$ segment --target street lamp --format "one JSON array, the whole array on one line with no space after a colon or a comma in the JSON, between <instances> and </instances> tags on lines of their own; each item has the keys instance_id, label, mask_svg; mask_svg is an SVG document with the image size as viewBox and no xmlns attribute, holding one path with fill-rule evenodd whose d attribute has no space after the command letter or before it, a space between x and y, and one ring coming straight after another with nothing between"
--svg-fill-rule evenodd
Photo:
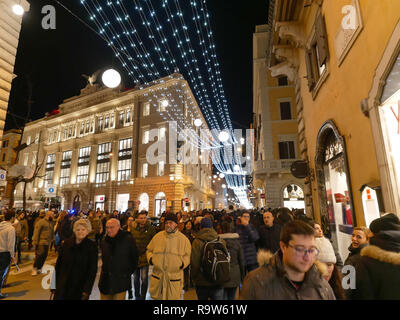
<instances>
[{"instance_id":1,"label":"street lamp","mask_svg":"<svg viewBox=\"0 0 400 320\"><path fill-rule=\"evenodd\" d=\"M17 4L13 5L12 9L13 13L19 16L22 16L24 13L25 12L23 8L20 4Z\"/></svg>"},{"instance_id":2,"label":"street lamp","mask_svg":"<svg viewBox=\"0 0 400 320\"><path fill-rule=\"evenodd\" d=\"M105 71L102 76L102 80L105 86L109 88L115 88L119 86L121 82L121 77L119 73L115 70L113 69L109 69Z\"/></svg>"}]
</instances>

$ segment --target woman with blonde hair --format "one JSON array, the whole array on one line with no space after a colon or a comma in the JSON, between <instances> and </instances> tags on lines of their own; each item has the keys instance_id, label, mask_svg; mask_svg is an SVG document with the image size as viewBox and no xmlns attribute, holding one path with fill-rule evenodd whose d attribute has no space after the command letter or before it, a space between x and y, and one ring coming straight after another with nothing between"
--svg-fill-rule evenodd
<instances>
[{"instance_id":1,"label":"woman with blonde hair","mask_svg":"<svg viewBox=\"0 0 400 320\"><path fill-rule=\"evenodd\" d=\"M60 249L55 269L56 281L56 286L54 300L88 300L96 277L98 260L98 252L96 244L86 236L91 232L91 223L86 219L79 219L74 223L73 228L74 236L65 240Z\"/></svg>"},{"instance_id":2,"label":"woman with blonde hair","mask_svg":"<svg viewBox=\"0 0 400 320\"><path fill-rule=\"evenodd\" d=\"M360 256L360 254L361 250L369 244L368 241L369 241L370 231L368 228L364 227L356 227L353 229L352 238L352 242L348 249L350 251L349 255L346 260L344 265L355 265Z\"/></svg>"}]
</instances>

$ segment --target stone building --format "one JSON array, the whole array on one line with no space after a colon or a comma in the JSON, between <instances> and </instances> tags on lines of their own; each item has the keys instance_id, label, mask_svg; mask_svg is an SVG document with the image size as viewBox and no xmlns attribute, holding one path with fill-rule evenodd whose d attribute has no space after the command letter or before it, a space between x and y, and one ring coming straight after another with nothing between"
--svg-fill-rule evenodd
<instances>
[{"instance_id":1,"label":"stone building","mask_svg":"<svg viewBox=\"0 0 400 320\"><path fill-rule=\"evenodd\" d=\"M59 110L51 113L46 117L26 124L22 142L30 145L20 153L19 164L29 166L43 164L40 173L34 183L28 187L28 196L35 200L47 201L46 190L50 186L56 190L57 197L50 200L60 204L62 209L87 210L91 208L96 209L125 211L129 208L149 211L150 215L158 215L167 210L175 211L208 208L214 208L214 194L209 177L212 171L211 159L206 159L188 164L181 159L176 159L181 146L176 144L176 132L181 133L183 129L192 129L192 135L182 136L187 141L202 129L207 129L207 124L187 83L180 74L174 74L142 87L122 91L120 87L113 89L90 83L81 91L80 95L67 99L59 106ZM152 155L163 156L162 160L148 155L159 144L165 146L165 150L161 147ZM201 119L201 127L193 126L196 119ZM21 199L21 188L17 188L16 199Z\"/></svg>"},{"instance_id":2,"label":"stone building","mask_svg":"<svg viewBox=\"0 0 400 320\"><path fill-rule=\"evenodd\" d=\"M16 15L13 11L13 6L17 4L15 1L9 0L0 0L0 136L2 135L7 112L8 104L12 81L16 76L14 73L14 67L17 51L22 20L22 16ZM25 12L29 11L30 5L27 1L23 0L17 2L23 8Z\"/></svg>"},{"instance_id":3,"label":"stone building","mask_svg":"<svg viewBox=\"0 0 400 320\"><path fill-rule=\"evenodd\" d=\"M295 85L300 152L300 156L309 166L309 175L304 181L307 207L312 206L314 219L321 221L326 234L330 236L343 258L347 257L353 226L367 226L383 212L394 212L400 216L399 182L400 162L399 151L400 131L399 120L400 109L399 104L400 2L391 0L375 1L343 0L334 1L324 0L271 0L268 33L267 62L273 76L286 76Z\"/></svg>"},{"instance_id":4,"label":"stone building","mask_svg":"<svg viewBox=\"0 0 400 320\"><path fill-rule=\"evenodd\" d=\"M285 206L291 209L298 208L305 208L304 199L304 181L296 178L290 173L290 167L293 162L300 159L295 93L293 82L290 82L286 76L273 78L267 64L268 25L256 26L256 31L253 36L253 112L254 116L253 123L255 131L254 162L253 178L255 202L256 207L268 207L277 208Z\"/></svg>"}]
</instances>

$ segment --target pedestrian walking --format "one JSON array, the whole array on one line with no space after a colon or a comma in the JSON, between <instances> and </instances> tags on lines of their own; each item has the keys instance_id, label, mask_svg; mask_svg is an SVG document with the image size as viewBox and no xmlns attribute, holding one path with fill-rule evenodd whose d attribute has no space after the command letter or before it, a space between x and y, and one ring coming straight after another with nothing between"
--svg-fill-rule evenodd
<instances>
[{"instance_id":1,"label":"pedestrian walking","mask_svg":"<svg viewBox=\"0 0 400 320\"><path fill-rule=\"evenodd\" d=\"M243 250L245 262L245 268L248 273L258 267L256 243L259 238L258 232L254 226L249 223L250 219L250 213L244 211L238 220L239 224L235 226L236 228L235 232L239 234L239 239Z\"/></svg>"},{"instance_id":2,"label":"pedestrian walking","mask_svg":"<svg viewBox=\"0 0 400 320\"><path fill-rule=\"evenodd\" d=\"M282 227L278 224L274 222L274 217L271 211L266 211L263 215L263 223L258 230L260 237L256 244L258 249L261 249L269 251L272 253L274 253L278 251L280 247L279 243L280 241L280 235Z\"/></svg>"},{"instance_id":3,"label":"pedestrian walking","mask_svg":"<svg viewBox=\"0 0 400 320\"><path fill-rule=\"evenodd\" d=\"M50 210L48 210L44 218L36 222L35 227L33 238L33 244L35 247L35 260L32 272L32 276L35 276L41 273L41 269L43 266L47 257L49 248L51 243L54 239L54 222L53 224L54 212Z\"/></svg>"},{"instance_id":4,"label":"pedestrian walking","mask_svg":"<svg viewBox=\"0 0 400 320\"><path fill-rule=\"evenodd\" d=\"M223 286L212 281L208 278L202 269L204 247L207 242L214 241L219 238L217 232L213 228L213 223L211 219L207 217L202 219L200 225L200 231L196 235L196 237L192 244L191 257L190 261L192 278L195 286L197 296L199 300L223 300L224 292ZM220 241L226 246L224 240Z\"/></svg>"},{"instance_id":5,"label":"pedestrian walking","mask_svg":"<svg viewBox=\"0 0 400 320\"><path fill-rule=\"evenodd\" d=\"M288 223L283 227L280 240L280 250L273 255L268 252L260 250L258 257L260 267L248 274L243 283L240 299L247 300L336 300L332 289L323 277L314 263L318 253L315 241L314 230L311 226L301 221L293 221Z\"/></svg>"},{"instance_id":6,"label":"pedestrian walking","mask_svg":"<svg viewBox=\"0 0 400 320\"><path fill-rule=\"evenodd\" d=\"M106 237L101 241L102 263L102 268L99 283L98 285L100 290L101 300L125 300L126 292L131 289L131 277L137 268L139 256L135 240L129 232L121 230L120 221L114 218L110 218L106 224Z\"/></svg>"},{"instance_id":7,"label":"pedestrian walking","mask_svg":"<svg viewBox=\"0 0 400 320\"><path fill-rule=\"evenodd\" d=\"M130 227L130 231L132 235L135 239L138 250L139 256L138 267L134 274L134 284L135 296L136 300L145 300L148 288L148 280L149 266L146 255L146 249L148 245L155 235L156 231L155 229L147 219L147 211L141 211L137 216L135 221L131 223Z\"/></svg>"},{"instance_id":8,"label":"pedestrian walking","mask_svg":"<svg viewBox=\"0 0 400 320\"><path fill-rule=\"evenodd\" d=\"M336 257L336 262L335 264L341 269L343 266L343 262L341 257L337 249L333 246L332 241L325 237L322 229L320 225L320 224L317 223L312 221L313 222L310 222L313 226L315 230L315 238L317 242L329 242L333 249Z\"/></svg>"},{"instance_id":9,"label":"pedestrian walking","mask_svg":"<svg viewBox=\"0 0 400 320\"><path fill-rule=\"evenodd\" d=\"M175 214L171 213L165 215L165 230L157 233L153 238L147 247L146 255L148 263L153 266L149 290L151 297L155 300L177 300L181 299L184 281L183 270L189 265L190 261L191 248L190 241L178 229L178 222Z\"/></svg>"},{"instance_id":10,"label":"pedestrian walking","mask_svg":"<svg viewBox=\"0 0 400 320\"><path fill-rule=\"evenodd\" d=\"M373 235L370 239L370 245L361 250L360 257L355 265L356 287L351 294L351 299L356 300L400 300L400 222L398 217L394 213L389 213L371 222L369 228Z\"/></svg>"},{"instance_id":11,"label":"pedestrian walking","mask_svg":"<svg viewBox=\"0 0 400 320\"><path fill-rule=\"evenodd\" d=\"M0 224L0 299L7 298L8 294L2 294L1 291L5 283L6 277L8 273L11 264L15 258L15 249L16 233L15 229L12 225L11 220L14 218L15 214L13 211L6 211L4 214L4 220Z\"/></svg>"},{"instance_id":12,"label":"pedestrian walking","mask_svg":"<svg viewBox=\"0 0 400 320\"><path fill-rule=\"evenodd\" d=\"M98 260L98 252L96 243L88 238L91 228L90 222L86 219L80 219L74 223L73 229L74 237L65 240L59 251L59 255L55 266L56 286L54 300L88 300L91 293L96 276Z\"/></svg>"},{"instance_id":13,"label":"pedestrian walking","mask_svg":"<svg viewBox=\"0 0 400 320\"><path fill-rule=\"evenodd\" d=\"M244 258L242 248L240 244L239 238L239 234L233 232L233 227L232 220L229 216L221 225L223 234L220 234L220 238L224 240L230 255L230 281L223 285L224 289L224 300L235 300L237 290L240 285L243 281L245 276L245 271Z\"/></svg>"}]
</instances>

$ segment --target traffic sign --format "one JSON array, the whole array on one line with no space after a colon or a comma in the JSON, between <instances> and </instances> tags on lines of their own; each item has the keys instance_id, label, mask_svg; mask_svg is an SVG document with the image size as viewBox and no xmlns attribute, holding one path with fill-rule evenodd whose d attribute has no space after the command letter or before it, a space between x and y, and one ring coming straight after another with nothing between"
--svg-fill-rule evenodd
<instances>
[{"instance_id":1,"label":"traffic sign","mask_svg":"<svg viewBox=\"0 0 400 320\"><path fill-rule=\"evenodd\" d=\"M7 184L7 179L6 181L7 173L5 170L0 170L0 186L6 186Z\"/></svg>"},{"instance_id":2,"label":"traffic sign","mask_svg":"<svg viewBox=\"0 0 400 320\"><path fill-rule=\"evenodd\" d=\"M45 196L46 197L50 197L48 198L55 197L56 197L57 190L57 186L53 184L49 184L46 189Z\"/></svg>"}]
</instances>

